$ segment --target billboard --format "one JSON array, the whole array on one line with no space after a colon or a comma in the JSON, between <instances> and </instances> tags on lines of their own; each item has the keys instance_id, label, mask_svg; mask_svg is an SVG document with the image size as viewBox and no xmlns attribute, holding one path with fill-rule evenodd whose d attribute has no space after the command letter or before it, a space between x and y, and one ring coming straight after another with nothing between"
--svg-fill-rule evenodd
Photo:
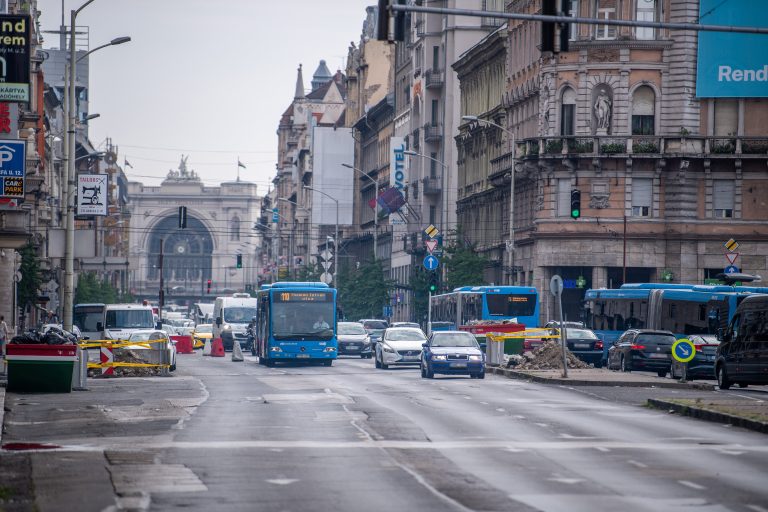
<instances>
[{"instance_id":1,"label":"billboard","mask_svg":"<svg viewBox=\"0 0 768 512\"><path fill-rule=\"evenodd\" d=\"M391 215L400 209L404 201L398 205L397 196L403 197L405 193L408 182L408 171L405 152L406 148L403 137L391 137L390 142L390 187L398 192L386 202L386 210L389 214L390 225L405 224L404 216L396 215ZM384 206L381 199L379 197L379 204Z\"/></svg>"},{"instance_id":2,"label":"billboard","mask_svg":"<svg viewBox=\"0 0 768 512\"><path fill-rule=\"evenodd\" d=\"M29 102L30 72L30 17L26 15L0 15L0 101L21 102Z\"/></svg>"},{"instance_id":3,"label":"billboard","mask_svg":"<svg viewBox=\"0 0 768 512\"><path fill-rule=\"evenodd\" d=\"M82 216L106 216L108 213L108 174L79 174L77 182L77 215Z\"/></svg>"},{"instance_id":4,"label":"billboard","mask_svg":"<svg viewBox=\"0 0 768 512\"><path fill-rule=\"evenodd\" d=\"M743 98L768 97L768 35L719 32L699 32L697 79L697 96L704 98ZM733 2L724 2L720 0L700 0L700 24L733 26L768 27L768 11L765 0L741 0Z\"/></svg>"},{"instance_id":5,"label":"billboard","mask_svg":"<svg viewBox=\"0 0 768 512\"><path fill-rule=\"evenodd\" d=\"M7 198L24 198L24 188L26 161L26 142L21 140L0 140L0 197Z\"/></svg>"}]
</instances>

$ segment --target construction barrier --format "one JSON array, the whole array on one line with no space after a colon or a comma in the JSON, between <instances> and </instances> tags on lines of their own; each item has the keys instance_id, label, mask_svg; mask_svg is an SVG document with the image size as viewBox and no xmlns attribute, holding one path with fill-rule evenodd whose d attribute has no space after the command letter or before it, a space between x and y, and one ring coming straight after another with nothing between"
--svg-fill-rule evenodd
<instances>
[{"instance_id":1,"label":"construction barrier","mask_svg":"<svg viewBox=\"0 0 768 512\"><path fill-rule=\"evenodd\" d=\"M217 338L213 340L210 356L217 357L225 357L225 352L222 339L221 338Z\"/></svg>"},{"instance_id":2,"label":"construction barrier","mask_svg":"<svg viewBox=\"0 0 768 512\"><path fill-rule=\"evenodd\" d=\"M547 328L534 328L512 333L500 334L490 333L486 334L487 341L492 343L487 344L487 353L489 358L498 359L500 365L503 358L499 354L506 354L511 355L518 354L522 354L523 348L524 340L528 338L543 339L558 339L560 334L551 334L552 329Z\"/></svg>"},{"instance_id":3,"label":"construction barrier","mask_svg":"<svg viewBox=\"0 0 768 512\"><path fill-rule=\"evenodd\" d=\"M93 348L100 348L100 362L96 363L88 361L87 369L100 369L103 375L114 375L114 368L122 367L143 368L149 368L151 367L162 368L166 370L170 368L170 361L165 361L157 364L151 363L140 363L118 362L114 361L114 350L132 347L142 347L150 349L154 349L165 354L165 350L158 350L152 346L161 343L165 344L166 340L155 340L143 342L116 340L88 340L78 344L82 349ZM163 355L162 360L166 359Z\"/></svg>"},{"instance_id":4,"label":"construction barrier","mask_svg":"<svg viewBox=\"0 0 768 512\"><path fill-rule=\"evenodd\" d=\"M170 336L170 339L175 342L177 354L194 354L193 340L192 336Z\"/></svg>"}]
</instances>

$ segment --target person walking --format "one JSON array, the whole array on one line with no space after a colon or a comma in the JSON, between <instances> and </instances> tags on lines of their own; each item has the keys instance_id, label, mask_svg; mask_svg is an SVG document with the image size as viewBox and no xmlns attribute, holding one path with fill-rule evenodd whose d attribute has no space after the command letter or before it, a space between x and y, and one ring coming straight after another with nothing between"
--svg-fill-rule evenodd
<instances>
[{"instance_id":1,"label":"person walking","mask_svg":"<svg viewBox=\"0 0 768 512\"><path fill-rule=\"evenodd\" d=\"M9 329L4 319L4 316L0 315L0 356L5 356L5 345L7 344L9 335Z\"/></svg>"}]
</instances>

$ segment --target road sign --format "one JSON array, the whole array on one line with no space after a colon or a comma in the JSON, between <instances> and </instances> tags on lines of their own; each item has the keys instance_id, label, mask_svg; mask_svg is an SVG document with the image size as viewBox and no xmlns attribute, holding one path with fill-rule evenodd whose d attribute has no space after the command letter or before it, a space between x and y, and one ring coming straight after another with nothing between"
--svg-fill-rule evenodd
<instances>
[{"instance_id":1,"label":"road sign","mask_svg":"<svg viewBox=\"0 0 768 512\"><path fill-rule=\"evenodd\" d=\"M741 272L739 271L741 270L737 267L733 265L730 265L724 269L724 273L727 274L733 274Z\"/></svg>"},{"instance_id":2,"label":"road sign","mask_svg":"<svg viewBox=\"0 0 768 512\"><path fill-rule=\"evenodd\" d=\"M439 242L435 239L430 239L425 241L425 244L428 251L431 255L434 252Z\"/></svg>"},{"instance_id":3,"label":"road sign","mask_svg":"<svg viewBox=\"0 0 768 512\"><path fill-rule=\"evenodd\" d=\"M12 197L23 198L25 194L24 186L26 167L26 142L21 140L2 140L0 143L0 196L5 197Z\"/></svg>"},{"instance_id":4,"label":"road sign","mask_svg":"<svg viewBox=\"0 0 768 512\"><path fill-rule=\"evenodd\" d=\"M731 238L724 245L728 251L732 252L736 250L739 246L738 242Z\"/></svg>"},{"instance_id":5,"label":"road sign","mask_svg":"<svg viewBox=\"0 0 768 512\"><path fill-rule=\"evenodd\" d=\"M739 253L732 252L730 253L726 253L725 255L731 265L733 265L735 261L738 257L739 255Z\"/></svg>"},{"instance_id":6,"label":"road sign","mask_svg":"<svg viewBox=\"0 0 768 512\"><path fill-rule=\"evenodd\" d=\"M694 344L690 340L683 338L675 342L672 347L672 355L675 360L682 363L686 363L692 360L696 354L696 349Z\"/></svg>"},{"instance_id":7,"label":"road sign","mask_svg":"<svg viewBox=\"0 0 768 512\"><path fill-rule=\"evenodd\" d=\"M434 225L430 224L424 231L430 238L435 238L440 232Z\"/></svg>"},{"instance_id":8,"label":"road sign","mask_svg":"<svg viewBox=\"0 0 768 512\"><path fill-rule=\"evenodd\" d=\"M334 253L332 253L326 249L319 255L325 260L329 260L332 258L333 254Z\"/></svg>"},{"instance_id":9,"label":"road sign","mask_svg":"<svg viewBox=\"0 0 768 512\"><path fill-rule=\"evenodd\" d=\"M325 272L321 274L320 279L323 283L330 284L333 280L333 275L327 272Z\"/></svg>"},{"instance_id":10,"label":"road sign","mask_svg":"<svg viewBox=\"0 0 768 512\"><path fill-rule=\"evenodd\" d=\"M424 258L423 263L424 267L428 270L433 270L437 269L439 265L439 261L438 258L432 255L429 255Z\"/></svg>"},{"instance_id":11,"label":"road sign","mask_svg":"<svg viewBox=\"0 0 768 512\"><path fill-rule=\"evenodd\" d=\"M327 271L330 267L332 264L332 262L328 261L322 261L321 264L322 267Z\"/></svg>"},{"instance_id":12,"label":"road sign","mask_svg":"<svg viewBox=\"0 0 768 512\"><path fill-rule=\"evenodd\" d=\"M278 209L276 206L272 211L272 221L273 223L277 223L279 220L279 214Z\"/></svg>"},{"instance_id":13,"label":"road sign","mask_svg":"<svg viewBox=\"0 0 768 512\"><path fill-rule=\"evenodd\" d=\"M558 275L553 275L550 281L550 291L552 295L556 297L561 294L564 286L562 278Z\"/></svg>"}]
</instances>

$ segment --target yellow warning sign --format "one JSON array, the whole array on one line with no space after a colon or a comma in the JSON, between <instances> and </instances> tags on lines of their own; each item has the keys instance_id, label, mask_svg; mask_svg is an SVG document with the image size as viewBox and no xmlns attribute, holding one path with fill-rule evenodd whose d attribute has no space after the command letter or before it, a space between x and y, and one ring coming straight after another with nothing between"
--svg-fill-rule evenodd
<instances>
[{"instance_id":1,"label":"yellow warning sign","mask_svg":"<svg viewBox=\"0 0 768 512\"><path fill-rule=\"evenodd\" d=\"M435 238L439 233L439 231L434 225L430 224L424 231L430 238Z\"/></svg>"},{"instance_id":2,"label":"yellow warning sign","mask_svg":"<svg viewBox=\"0 0 768 512\"><path fill-rule=\"evenodd\" d=\"M732 252L736 250L739 246L738 242L737 242L733 239L729 239L724 245L728 250L728 251Z\"/></svg>"}]
</instances>

